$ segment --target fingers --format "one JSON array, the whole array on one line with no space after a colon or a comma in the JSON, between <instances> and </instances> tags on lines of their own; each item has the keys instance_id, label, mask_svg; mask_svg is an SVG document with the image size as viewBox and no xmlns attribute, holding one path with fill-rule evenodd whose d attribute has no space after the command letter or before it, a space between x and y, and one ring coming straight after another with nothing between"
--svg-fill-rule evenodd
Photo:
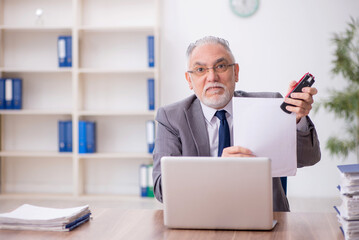
<instances>
[{"instance_id":1,"label":"fingers","mask_svg":"<svg viewBox=\"0 0 359 240\"><path fill-rule=\"evenodd\" d=\"M312 96L308 94L304 94L306 95L294 95L298 97L296 99L288 98L285 99L285 102L291 104L295 106L287 106L286 109L291 112L296 113L296 117L297 123L299 122L302 117L307 116L312 108L312 103L314 102Z\"/></svg>"},{"instance_id":2,"label":"fingers","mask_svg":"<svg viewBox=\"0 0 359 240\"><path fill-rule=\"evenodd\" d=\"M296 118L298 123L302 117L307 116L310 112L312 108L312 104L314 103L313 96L317 94L318 90L315 88L310 87L306 87L302 89L302 92L297 92L291 93L290 98L285 98L285 102L293 105L295 106L287 106L286 108L288 111L296 113ZM293 82L290 83L290 88L293 87Z\"/></svg>"},{"instance_id":3,"label":"fingers","mask_svg":"<svg viewBox=\"0 0 359 240\"><path fill-rule=\"evenodd\" d=\"M291 106L287 106L286 109L291 112L296 113L297 124L299 122L302 117L307 116L312 108L312 106L307 104L303 104L303 102L301 102L300 106L296 105L295 107ZM289 101L288 102L289 104Z\"/></svg>"},{"instance_id":4,"label":"fingers","mask_svg":"<svg viewBox=\"0 0 359 240\"><path fill-rule=\"evenodd\" d=\"M232 146L230 147L224 148L222 153L222 157L255 157L255 155L248 149L243 147L237 146Z\"/></svg>"},{"instance_id":5,"label":"fingers","mask_svg":"<svg viewBox=\"0 0 359 240\"><path fill-rule=\"evenodd\" d=\"M313 104L314 101L312 95L311 95L307 93L292 93L291 96L291 98L287 98L284 100L288 103L292 104L296 106L300 106L301 103L306 104Z\"/></svg>"},{"instance_id":6,"label":"fingers","mask_svg":"<svg viewBox=\"0 0 359 240\"><path fill-rule=\"evenodd\" d=\"M313 96L314 94L315 96L318 92L318 90L316 88L310 87L306 87L302 89L302 92L307 93Z\"/></svg>"},{"instance_id":7,"label":"fingers","mask_svg":"<svg viewBox=\"0 0 359 240\"><path fill-rule=\"evenodd\" d=\"M288 91L286 92L290 92L297 83L296 81L291 81L289 85Z\"/></svg>"}]
</instances>

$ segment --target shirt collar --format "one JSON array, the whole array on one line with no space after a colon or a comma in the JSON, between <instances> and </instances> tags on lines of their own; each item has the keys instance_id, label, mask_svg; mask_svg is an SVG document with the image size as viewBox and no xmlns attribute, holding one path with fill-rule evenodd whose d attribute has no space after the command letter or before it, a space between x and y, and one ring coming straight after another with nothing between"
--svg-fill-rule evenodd
<instances>
[{"instance_id":1,"label":"shirt collar","mask_svg":"<svg viewBox=\"0 0 359 240\"><path fill-rule=\"evenodd\" d=\"M211 122L216 112L217 111L222 110L226 110L227 112L227 117L233 116L232 115L233 112L232 107L232 98L227 105L223 108L218 110L207 106L201 102L200 101L202 109L205 119L209 122Z\"/></svg>"}]
</instances>

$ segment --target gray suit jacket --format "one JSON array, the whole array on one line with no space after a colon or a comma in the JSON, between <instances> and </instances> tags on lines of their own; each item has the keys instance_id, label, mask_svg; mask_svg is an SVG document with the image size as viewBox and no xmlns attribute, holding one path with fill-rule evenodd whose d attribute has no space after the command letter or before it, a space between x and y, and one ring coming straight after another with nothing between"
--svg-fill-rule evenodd
<instances>
[{"instance_id":1,"label":"gray suit jacket","mask_svg":"<svg viewBox=\"0 0 359 240\"><path fill-rule=\"evenodd\" d=\"M210 156L210 150L208 134L200 102L195 95L193 95L181 101L158 109L156 120L158 124L155 146L153 157L154 165L153 172L154 192L157 199L162 203L161 172L161 158L164 156ZM297 166L300 167L313 165L319 161L321 156L319 144L316 131L313 124L307 116L309 124L309 130L306 132L297 131ZM274 211L289 211L289 204L283 189L279 178L273 178L273 207ZM282 96L278 93L248 93L240 91L235 91L235 97L254 97L277 98Z\"/></svg>"}]
</instances>

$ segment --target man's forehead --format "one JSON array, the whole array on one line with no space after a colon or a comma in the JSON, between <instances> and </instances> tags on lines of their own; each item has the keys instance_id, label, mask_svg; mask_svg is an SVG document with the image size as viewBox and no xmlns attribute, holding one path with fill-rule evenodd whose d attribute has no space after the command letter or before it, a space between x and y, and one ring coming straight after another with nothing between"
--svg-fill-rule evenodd
<instances>
[{"instance_id":1,"label":"man's forehead","mask_svg":"<svg viewBox=\"0 0 359 240\"><path fill-rule=\"evenodd\" d=\"M218 62L225 61L229 62L231 58L228 52L222 45L218 44L206 44L197 47L194 49L190 57L190 65L201 64L199 65L214 64Z\"/></svg>"},{"instance_id":2,"label":"man's forehead","mask_svg":"<svg viewBox=\"0 0 359 240\"><path fill-rule=\"evenodd\" d=\"M192 61L191 63L193 66L198 65L204 65L202 66L209 64L216 65L214 64L223 63L227 63L230 61L226 59L227 58L221 57L217 59L216 59L212 61L212 59L210 63L202 61Z\"/></svg>"}]
</instances>

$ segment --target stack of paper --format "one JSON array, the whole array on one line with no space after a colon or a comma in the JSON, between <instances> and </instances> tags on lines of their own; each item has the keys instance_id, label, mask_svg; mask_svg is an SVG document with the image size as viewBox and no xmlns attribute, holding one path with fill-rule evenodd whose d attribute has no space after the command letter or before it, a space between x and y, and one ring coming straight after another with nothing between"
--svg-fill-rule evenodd
<instances>
[{"instance_id":1,"label":"stack of paper","mask_svg":"<svg viewBox=\"0 0 359 240\"><path fill-rule=\"evenodd\" d=\"M41 207L31 205L25 204L11 212L7 213L0 214L0 229L27 230L54 231L69 231L86 222L89 220L91 213L88 205L83 206L79 207L62 209Z\"/></svg>"},{"instance_id":2,"label":"stack of paper","mask_svg":"<svg viewBox=\"0 0 359 240\"><path fill-rule=\"evenodd\" d=\"M341 173L341 182L338 188L340 190L342 202L340 206L334 207L337 211L338 215L338 219L341 225L341 229L344 235L346 240L359 239L359 164L352 164L350 165L339 165L338 167Z\"/></svg>"}]
</instances>

